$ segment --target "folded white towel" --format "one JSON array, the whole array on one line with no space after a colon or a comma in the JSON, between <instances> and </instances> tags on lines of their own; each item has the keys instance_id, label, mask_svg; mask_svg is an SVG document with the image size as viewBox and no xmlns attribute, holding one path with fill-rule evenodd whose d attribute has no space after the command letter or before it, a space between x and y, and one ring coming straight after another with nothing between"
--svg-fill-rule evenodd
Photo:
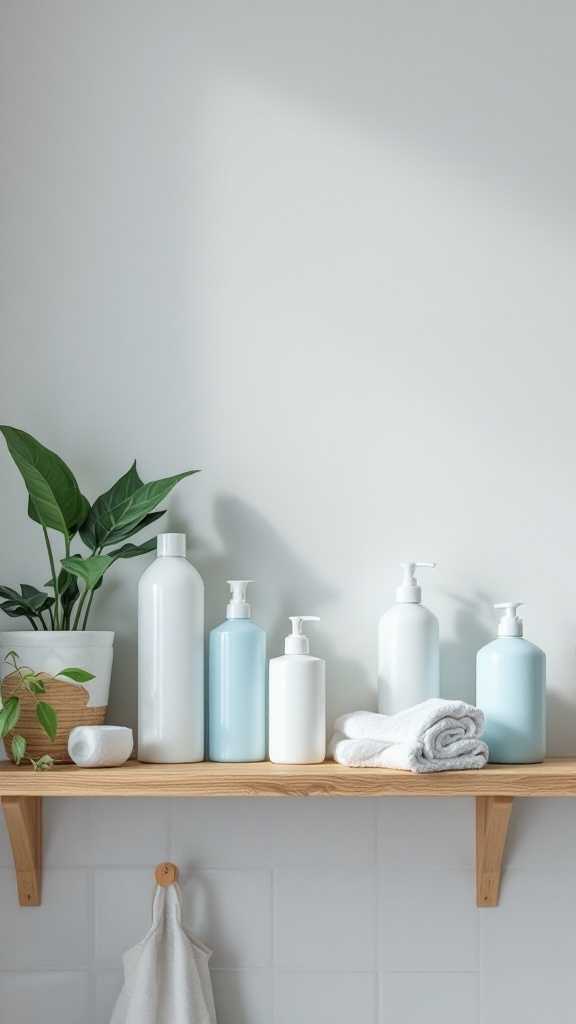
<instances>
[{"instance_id":1,"label":"folded white towel","mask_svg":"<svg viewBox=\"0 0 576 1024\"><path fill-rule=\"evenodd\" d=\"M479 739L484 730L484 715L480 709L461 701L433 698L391 716L362 711L342 715L335 721L334 732L327 753L341 764L357 767L380 767L407 770L420 773L439 771L482 768L488 759L488 746Z\"/></svg>"}]
</instances>

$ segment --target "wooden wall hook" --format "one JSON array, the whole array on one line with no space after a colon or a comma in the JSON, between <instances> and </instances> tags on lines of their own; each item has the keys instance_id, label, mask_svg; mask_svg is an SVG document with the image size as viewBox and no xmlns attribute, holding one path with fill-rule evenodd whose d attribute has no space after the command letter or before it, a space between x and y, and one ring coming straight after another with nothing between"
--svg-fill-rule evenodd
<instances>
[{"instance_id":1,"label":"wooden wall hook","mask_svg":"<svg viewBox=\"0 0 576 1024\"><path fill-rule=\"evenodd\" d=\"M169 862L163 862L155 868L155 878L157 883L162 887L168 887L176 882L179 876L179 870L177 866Z\"/></svg>"}]
</instances>

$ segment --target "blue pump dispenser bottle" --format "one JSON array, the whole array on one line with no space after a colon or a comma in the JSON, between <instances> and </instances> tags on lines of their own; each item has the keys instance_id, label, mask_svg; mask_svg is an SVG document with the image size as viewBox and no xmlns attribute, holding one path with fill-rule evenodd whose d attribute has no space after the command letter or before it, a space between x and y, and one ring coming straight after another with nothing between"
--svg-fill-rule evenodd
<instances>
[{"instance_id":1,"label":"blue pump dispenser bottle","mask_svg":"<svg viewBox=\"0 0 576 1024\"><path fill-rule=\"evenodd\" d=\"M250 607L245 598L249 580L229 581L232 596L227 608L227 620L211 631L209 638L208 713L208 755L211 760L221 762L251 762L264 760L266 755L266 632L250 620Z\"/></svg>"},{"instance_id":2,"label":"blue pump dispenser bottle","mask_svg":"<svg viewBox=\"0 0 576 1024\"><path fill-rule=\"evenodd\" d=\"M489 762L494 763L526 764L543 762L545 755L546 733L546 657L541 649L523 638L523 625L515 610L522 604L508 602L494 606L505 611L498 628L498 638L482 648L477 654L476 673L476 704L485 714L485 731L483 737L489 748Z\"/></svg>"}]
</instances>

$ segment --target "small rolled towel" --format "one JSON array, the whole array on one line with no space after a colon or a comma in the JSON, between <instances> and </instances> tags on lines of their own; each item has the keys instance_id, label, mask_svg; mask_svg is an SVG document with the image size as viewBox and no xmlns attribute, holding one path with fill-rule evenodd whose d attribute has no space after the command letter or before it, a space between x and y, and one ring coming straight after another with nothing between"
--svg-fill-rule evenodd
<instances>
[{"instance_id":1,"label":"small rolled towel","mask_svg":"<svg viewBox=\"0 0 576 1024\"><path fill-rule=\"evenodd\" d=\"M391 716L365 711L358 711L340 716L335 722L334 733L329 745L328 754L341 764L356 767L382 767L422 773L439 771L483 768L488 758L488 747L480 738L484 728L484 716L481 710L462 701L433 698Z\"/></svg>"},{"instance_id":2,"label":"small rolled towel","mask_svg":"<svg viewBox=\"0 0 576 1024\"><path fill-rule=\"evenodd\" d=\"M128 727L107 725L100 726L77 726L71 730L68 740L68 751L71 758L78 766L85 768L99 768L121 766L129 757L132 752L134 743L132 730Z\"/></svg>"}]
</instances>

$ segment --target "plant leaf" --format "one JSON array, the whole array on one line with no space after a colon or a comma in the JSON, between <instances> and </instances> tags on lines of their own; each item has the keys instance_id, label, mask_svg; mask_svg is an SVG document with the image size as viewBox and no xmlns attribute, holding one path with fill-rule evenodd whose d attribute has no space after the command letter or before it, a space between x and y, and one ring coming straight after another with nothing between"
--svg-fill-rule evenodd
<instances>
[{"instance_id":1,"label":"plant leaf","mask_svg":"<svg viewBox=\"0 0 576 1024\"><path fill-rule=\"evenodd\" d=\"M62 568L57 577L58 591L61 599L71 587L77 587L76 577L71 574ZM46 582L45 586L54 589L54 580L52 579ZM81 555L72 555L73 558L81 558Z\"/></svg>"},{"instance_id":2,"label":"plant leaf","mask_svg":"<svg viewBox=\"0 0 576 1024\"><path fill-rule=\"evenodd\" d=\"M109 552L109 557L115 560L121 558L130 558L149 553L156 550L157 546L157 538L154 537L140 545L130 544L126 544L119 548Z\"/></svg>"},{"instance_id":3,"label":"plant leaf","mask_svg":"<svg viewBox=\"0 0 576 1024\"><path fill-rule=\"evenodd\" d=\"M14 734L12 741L11 748L15 763L19 765L25 753L26 745L26 741L20 734Z\"/></svg>"},{"instance_id":4,"label":"plant leaf","mask_svg":"<svg viewBox=\"0 0 576 1024\"><path fill-rule=\"evenodd\" d=\"M0 429L4 436L10 453L24 480L32 505L33 514L32 518L44 527L55 530L69 537L76 530L85 510L84 500L73 473L57 455L42 445L27 432L3 425Z\"/></svg>"},{"instance_id":5,"label":"plant leaf","mask_svg":"<svg viewBox=\"0 0 576 1024\"><path fill-rule=\"evenodd\" d=\"M0 607L8 616L13 617L25 616L31 620L31 617L39 617L41 612L51 607L54 603L54 598L29 585L21 584L21 595L6 587L0 587L0 597L9 597Z\"/></svg>"},{"instance_id":6,"label":"plant leaf","mask_svg":"<svg viewBox=\"0 0 576 1024\"><path fill-rule=\"evenodd\" d=\"M98 498L91 509L81 534L82 538L89 546L97 547L109 546L125 539L129 530L130 535L144 526L144 521L180 480L198 471L191 471L154 481L148 484L142 484L127 494L127 488L135 484L135 463L131 471L107 492ZM128 479L133 470L134 474Z\"/></svg>"},{"instance_id":7,"label":"plant leaf","mask_svg":"<svg viewBox=\"0 0 576 1024\"><path fill-rule=\"evenodd\" d=\"M34 771L41 771L50 769L54 763L53 758L49 755L44 755L37 760L30 758Z\"/></svg>"},{"instance_id":8,"label":"plant leaf","mask_svg":"<svg viewBox=\"0 0 576 1024\"><path fill-rule=\"evenodd\" d=\"M4 602L0 607L4 613L10 617L20 617L24 616L30 619L30 613L24 606L15 602Z\"/></svg>"},{"instance_id":9,"label":"plant leaf","mask_svg":"<svg viewBox=\"0 0 576 1024\"><path fill-rule=\"evenodd\" d=\"M82 684L95 678L95 676L86 670L72 667L62 670L57 673L58 676L64 676L79 684Z\"/></svg>"},{"instance_id":10,"label":"plant leaf","mask_svg":"<svg viewBox=\"0 0 576 1024\"><path fill-rule=\"evenodd\" d=\"M26 600L26 604L33 613L36 614L49 608L55 603L55 599L44 592L37 590L37 588L27 585L21 584L22 597Z\"/></svg>"},{"instance_id":11,"label":"plant leaf","mask_svg":"<svg viewBox=\"0 0 576 1024\"><path fill-rule=\"evenodd\" d=\"M106 542L106 546L113 544L119 544L126 540L155 522L164 515L166 514L166 509L154 512L146 516L141 520L135 523L129 524L123 528L114 529Z\"/></svg>"},{"instance_id":12,"label":"plant leaf","mask_svg":"<svg viewBox=\"0 0 576 1024\"><path fill-rule=\"evenodd\" d=\"M63 628L68 628L73 608L80 594L80 590L78 584L76 576L70 573L65 569L61 569L58 575L58 590L60 603L63 613ZM45 585L53 587L55 582L50 581ZM81 559L81 555L73 555L72 558L77 559Z\"/></svg>"},{"instance_id":13,"label":"plant leaf","mask_svg":"<svg viewBox=\"0 0 576 1024\"><path fill-rule=\"evenodd\" d=\"M77 533L79 528L86 518L90 509L90 504L87 498L83 495L81 495L82 509L80 515L78 524L71 524L69 528L69 537L71 538ZM33 500L29 497L28 508L28 516L34 521L42 525L42 522L36 510Z\"/></svg>"},{"instance_id":14,"label":"plant leaf","mask_svg":"<svg viewBox=\"0 0 576 1024\"><path fill-rule=\"evenodd\" d=\"M101 545L98 536L97 525L101 516L107 513L110 509L122 504L137 490L144 485L137 472L136 459L130 468L109 490L98 497L89 512L80 532L81 538L88 547L93 548Z\"/></svg>"},{"instance_id":15,"label":"plant leaf","mask_svg":"<svg viewBox=\"0 0 576 1024\"><path fill-rule=\"evenodd\" d=\"M39 617L36 611L31 609L26 601L17 593L6 587L0 587L0 596L13 595L10 599L0 604L0 608L7 616L15 618L21 617L25 617L34 625L33 619Z\"/></svg>"},{"instance_id":16,"label":"plant leaf","mask_svg":"<svg viewBox=\"0 0 576 1024\"><path fill-rule=\"evenodd\" d=\"M36 705L36 715L40 724L53 743L57 732L57 715L53 708L47 703L39 700Z\"/></svg>"},{"instance_id":17,"label":"plant leaf","mask_svg":"<svg viewBox=\"0 0 576 1024\"><path fill-rule=\"evenodd\" d=\"M20 715L20 701L18 697L13 695L7 699L0 713L0 738L6 736L14 727L17 722Z\"/></svg>"},{"instance_id":18,"label":"plant leaf","mask_svg":"<svg viewBox=\"0 0 576 1024\"><path fill-rule=\"evenodd\" d=\"M62 566L74 574L82 578L86 583L88 591L96 587L111 564L113 564L114 559L106 555L99 556L90 556L86 558L76 557L72 557L61 560Z\"/></svg>"}]
</instances>

